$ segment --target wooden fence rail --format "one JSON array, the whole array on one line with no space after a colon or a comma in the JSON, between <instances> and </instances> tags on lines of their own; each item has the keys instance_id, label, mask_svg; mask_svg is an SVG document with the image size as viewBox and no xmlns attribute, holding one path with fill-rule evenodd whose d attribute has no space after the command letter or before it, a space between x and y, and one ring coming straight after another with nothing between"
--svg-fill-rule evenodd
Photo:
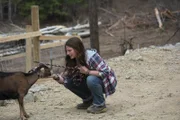
<instances>
[{"instance_id":1,"label":"wooden fence rail","mask_svg":"<svg viewBox=\"0 0 180 120\"><path fill-rule=\"evenodd\" d=\"M17 40L30 38L40 36L41 34L41 32L40 31L36 31L34 32L30 32L17 35L15 35L4 37L0 37L0 43L3 43L13 41L17 41Z\"/></svg>"}]
</instances>

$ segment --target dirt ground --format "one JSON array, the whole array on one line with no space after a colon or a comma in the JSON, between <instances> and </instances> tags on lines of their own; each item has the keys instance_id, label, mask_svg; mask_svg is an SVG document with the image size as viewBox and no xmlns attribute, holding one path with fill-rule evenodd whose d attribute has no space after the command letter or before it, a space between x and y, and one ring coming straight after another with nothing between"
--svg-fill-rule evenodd
<instances>
[{"instance_id":1,"label":"dirt ground","mask_svg":"<svg viewBox=\"0 0 180 120\"><path fill-rule=\"evenodd\" d=\"M118 82L117 86L116 91L113 95L108 97L106 100L108 110L106 113L98 114L92 114L86 113L86 110L77 110L75 107L78 103L82 103L80 99L62 86L51 79L41 79L35 84L39 85L43 85L49 88L38 93L39 100L35 102L26 102L25 107L30 116L29 120L72 120L86 120L84 119L91 120L110 120L108 119L115 120L180 120L180 79L180 44L179 44L175 46L161 47L156 47L152 46L148 48L137 49L133 51L128 51L125 56L114 57L112 58L106 59L106 62L114 69L117 76ZM0 107L0 120L17 120L19 117L19 109L17 103L13 102L4 107Z\"/></svg>"},{"instance_id":2,"label":"dirt ground","mask_svg":"<svg viewBox=\"0 0 180 120\"><path fill-rule=\"evenodd\" d=\"M100 19L103 23L100 28L99 36L100 42L100 53L105 60L115 71L118 81L115 94L107 98L106 102L108 110L106 113L98 114L90 114L83 110L78 110L74 107L79 103L82 103L80 99L69 91L51 79L41 79L34 85L42 85L46 87L46 89L36 93L37 98L36 102L25 102L25 107L30 116L29 120L74 120L110 120L108 119L115 120L180 120L180 44L176 44L174 43L180 42L179 38L180 36L179 32L168 41L177 29L177 24L170 20L164 22L165 31L159 30L154 13L154 5L145 3L148 0L127 0L119 5L119 0L114 0L118 3L113 2L115 7L109 13L102 10L101 13ZM19 107L17 102L10 101L6 106L0 107L0 120L19 120ZM23 58L15 60L6 63L10 63L8 67L5 68L13 67L14 69L24 71L24 64L25 59ZM42 54L41 60L46 63L49 62L49 50L48 50ZM127 50L125 55L122 57L122 46L128 49L130 44L134 50ZM63 49L54 48L53 55L62 54ZM84 38L83 41L86 47L90 46L89 38ZM126 26L122 25L122 21L118 23L118 19L126 18ZM170 43L174 45L164 46L166 47L157 47ZM58 57L54 62L59 61ZM155 46L151 46L149 45L157 45Z\"/></svg>"}]
</instances>

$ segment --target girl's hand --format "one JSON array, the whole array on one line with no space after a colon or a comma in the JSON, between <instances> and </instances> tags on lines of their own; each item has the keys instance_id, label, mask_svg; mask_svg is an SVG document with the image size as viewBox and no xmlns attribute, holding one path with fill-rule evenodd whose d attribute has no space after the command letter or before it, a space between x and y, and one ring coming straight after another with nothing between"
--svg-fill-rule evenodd
<instances>
[{"instance_id":1,"label":"girl's hand","mask_svg":"<svg viewBox=\"0 0 180 120\"><path fill-rule=\"evenodd\" d=\"M87 67L83 66L79 66L78 68L80 71L80 73L85 74L89 74L89 69Z\"/></svg>"},{"instance_id":2,"label":"girl's hand","mask_svg":"<svg viewBox=\"0 0 180 120\"><path fill-rule=\"evenodd\" d=\"M54 80L57 80L55 81L59 80L59 76L57 74L53 74L52 76Z\"/></svg>"},{"instance_id":3,"label":"girl's hand","mask_svg":"<svg viewBox=\"0 0 180 120\"><path fill-rule=\"evenodd\" d=\"M62 73L61 75L57 74L53 74L52 76L54 80L61 84L64 84L64 78L62 77Z\"/></svg>"}]
</instances>

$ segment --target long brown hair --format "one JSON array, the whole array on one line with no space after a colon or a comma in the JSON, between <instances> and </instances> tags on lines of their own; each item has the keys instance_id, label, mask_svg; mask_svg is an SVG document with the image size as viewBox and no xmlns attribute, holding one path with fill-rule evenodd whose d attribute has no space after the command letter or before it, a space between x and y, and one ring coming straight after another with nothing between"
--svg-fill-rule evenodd
<instances>
[{"instance_id":1,"label":"long brown hair","mask_svg":"<svg viewBox=\"0 0 180 120\"><path fill-rule=\"evenodd\" d=\"M66 55L65 59L66 63L66 68L64 72L66 73L66 77L70 77L73 81L75 85L79 86L81 82L86 79L87 75L80 73L80 71L76 66L80 65L88 67L86 63L86 59L85 50L84 46L82 42L79 38L75 37L71 38L65 43L65 49ZM73 48L76 52L77 54L76 58L72 59L71 59L69 55L67 55L66 46ZM71 68L73 67L73 69L69 69Z\"/></svg>"},{"instance_id":2,"label":"long brown hair","mask_svg":"<svg viewBox=\"0 0 180 120\"><path fill-rule=\"evenodd\" d=\"M77 37L73 37L69 39L65 44L65 49L66 55L65 59L66 63L66 67L74 67L78 65L87 66L86 61L85 49L82 41ZM71 59L69 55L67 55L66 46L71 47L75 50L76 50L77 54L77 58Z\"/></svg>"}]
</instances>

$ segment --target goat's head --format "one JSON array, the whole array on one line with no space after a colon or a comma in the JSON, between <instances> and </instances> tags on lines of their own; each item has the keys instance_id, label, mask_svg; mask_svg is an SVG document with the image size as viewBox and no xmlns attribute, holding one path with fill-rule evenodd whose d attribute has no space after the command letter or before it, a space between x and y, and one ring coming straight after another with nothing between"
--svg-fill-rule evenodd
<instances>
[{"instance_id":1,"label":"goat's head","mask_svg":"<svg viewBox=\"0 0 180 120\"><path fill-rule=\"evenodd\" d=\"M41 78L51 76L52 72L51 74L51 69L49 67L42 63L40 63L38 67L37 66L36 70L38 74L40 78L41 76Z\"/></svg>"}]
</instances>

